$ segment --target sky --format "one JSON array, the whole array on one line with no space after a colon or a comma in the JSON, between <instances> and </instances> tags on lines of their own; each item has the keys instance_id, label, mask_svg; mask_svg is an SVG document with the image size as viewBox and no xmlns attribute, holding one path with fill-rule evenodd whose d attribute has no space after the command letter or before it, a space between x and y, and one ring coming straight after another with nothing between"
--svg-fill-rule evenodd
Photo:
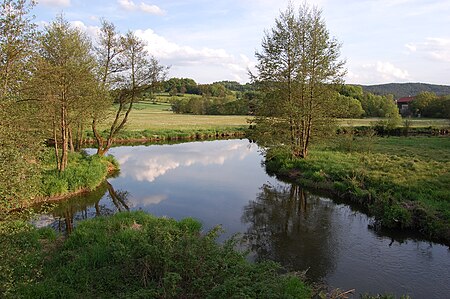
<instances>
[{"instance_id":1,"label":"sky","mask_svg":"<svg viewBox=\"0 0 450 299\"><path fill-rule=\"evenodd\" d=\"M39 0L33 11L37 22L42 25L52 21L61 13L70 22L94 37L100 26L101 17L113 22L122 34L130 30L147 42L147 50L164 65L170 66L169 77L191 78L200 83L211 83L216 81L231 80L243 83L250 82L248 70L253 70L257 62L255 52L261 50L261 42L265 32L273 27L276 19L288 6L289 0L98 0ZM308 0L306 4L318 6L323 12L323 17L330 34L341 43L341 58L346 61L347 74L345 78L347 84L371 84L417 82L450 85L450 0L439 1L431 0ZM290 0L297 7L305 1Z\"/></svg>"}]
</instances>

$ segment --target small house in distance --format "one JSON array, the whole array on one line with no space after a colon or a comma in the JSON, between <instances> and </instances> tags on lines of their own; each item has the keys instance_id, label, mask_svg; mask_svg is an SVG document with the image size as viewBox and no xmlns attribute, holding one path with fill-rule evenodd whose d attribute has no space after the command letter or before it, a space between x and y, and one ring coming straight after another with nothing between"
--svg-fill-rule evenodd
<instances>
[{"instance_id":1,"label":"small house in distance","mask_svg":"<svg viewBox=\"0 0 450 299\"><path fill-rule=\"evenodd\" d=\"M400 98L396 101L399 111L402 116L408 116L412 114L413 112L411 109L410 105L411 103L415 98L416 97L409 96L408 97L404 97Z\"/></svg>"}]
</instances>

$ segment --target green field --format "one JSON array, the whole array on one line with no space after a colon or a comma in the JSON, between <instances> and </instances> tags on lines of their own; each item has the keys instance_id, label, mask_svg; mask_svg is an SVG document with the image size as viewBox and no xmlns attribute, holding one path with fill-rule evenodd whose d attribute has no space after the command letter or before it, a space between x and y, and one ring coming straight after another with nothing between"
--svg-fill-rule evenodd
<instances>
[{"instance_id":1,"label":"green field","mask_svg":"<svg viewBox=\"0 0 450 299\"><path fill-rule=\"evenodd\" d=\"M198 130L227 129L247 127L249 116L206 115L175 114L170 110L171 104L159 102L155 103L147 102L136 103L130 115L129 120L126 126L126 130L134 131L151 130L153 131L168 130L193 131ZM102 129L106 129L105 125Z\"/></svg>"},{"instance_id":2,"label":"green field","mask_svg":"<svg viewBox=\"0 0 450 299\"><path fill-rule=\"evenodd\" d=\"M168 102L171 97L165 96L157 97L157 102L146 101L135 104L134 108L130 114L129 121L126 126L126 130L133 131L138 131L149 130L153 131L168 130L190 131L201 130L217 130L248 127L251 116L219 115L204 115L176 114L171 111L171 106ZM450 126L449 120L443 119L434 119L412 118L410 127L446 127ZM338 124L342 126L371 126L382 118L365 118L363 119L342 119L338 120ZM108 128L104 125L102 129Z\"/></svg>"}]
</instances>

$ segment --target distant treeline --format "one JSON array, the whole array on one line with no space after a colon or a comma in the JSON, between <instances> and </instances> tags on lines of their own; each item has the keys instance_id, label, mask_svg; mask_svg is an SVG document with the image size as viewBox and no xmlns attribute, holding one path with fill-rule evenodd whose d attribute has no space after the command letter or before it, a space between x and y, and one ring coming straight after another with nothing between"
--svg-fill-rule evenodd
<instances>
[{"instance_id":1,"label":"distant treeline","mask_svg":"<svg viewBox=\"0 0 450 299\"><path fill-rule=\"evenodd\" d=\"M209 84L197 84L193 79L183 78L172 78L163 83L164 91L173 96L172 102L172 109L174 113L190 114L221 115L253 115L258 106L260 100L264 95L257 91L253 84L243 84L233 81L222 81ZM335 94L341 104L339 109L336 110L336 116L342 118L377 117L386 117L398 110L392 95L383 96L370 93L364 92L361 86L343 85ZM195 96L184 96L186 95L197 95Z\"/></svg>"},{"instance_id":2,"label":"distant treeline","mask_svg":"<svg viewBox=\"0 0 450 299\"><path fill-rule=\"evenodd\" d=\"M164 82L163 87L164 91L169 93L170 95L185 94L205 95L207 96L222 97L226 95L231 95L233 91L238 92L254 91L255 89L253 84L241 84L235 81L225 81L215 82L211 84L197 84L193 79L187 78L172 78Z\"/></svg>"}]
</instances>

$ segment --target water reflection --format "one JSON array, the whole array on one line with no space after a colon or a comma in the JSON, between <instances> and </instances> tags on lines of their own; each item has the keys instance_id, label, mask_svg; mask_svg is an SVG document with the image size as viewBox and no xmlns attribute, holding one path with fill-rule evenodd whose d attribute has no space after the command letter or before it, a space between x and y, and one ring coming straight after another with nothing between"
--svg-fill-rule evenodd
<instances>
[{"instance_id":1,"label":"water reflection","mask_svg":"<svg viewBox=\"0 0 450 299\"><path fill-rule=\"evenodd\" d=\"M112 184L106 181L92 192L71 198L70 201L62 201L56 205L50 204L45 204L37 209L47 210L49 205L51 213L42 214L39 218L34 220L33 223L38 227L48 226L52 227L59 232L70 233L73 231L75 225L78 221L100 216L106 216L111 215L119 211L129 211L129 192L122 190L115 190ZM111 205L107 205L106 203L101 204L101 199L105 197L105 194Z\"/></svg>"},{"instance_id":2,"label":"water reflection","mask_svg":"<svg viewBox=\"0 0 450 299\"><path fill-rule=\"evenodd\" d=\"M308 269L308 275L315 280L323 279L335 267L336 243L334 238L335 228L331 223L332 211L327 202L307 192L298 185L282 184L275 186L264 184L255 200L250 202L244 209L242 220L249 225L247 232L245 236L252 249L256 254L258 260L271 259L279 262L290 269L303 271Z\"/></svg>"},{"instance_id":3,"label":"water reflection","mask_svg":"<svg viewBox=\"0 0 450 299\"><path fill-rule=\"evenodd\" d=\"M152 147L152 151L145 146L141 146L134 148L133 154L119 155L117 158L121 166L121 171L123 175L133 178L138 181L143 181L152 182L157 178L164 175L169 171L182 167L188 167L197 164L204 165L223 165L226 160L236 157L240 160L244 159L250 151L246 150L247 145L244 143L229 143L219 147L211 141L204 143L193 143L190 147L173 145L169 146L165 145Z\"/></svg>"}]
</instances>

